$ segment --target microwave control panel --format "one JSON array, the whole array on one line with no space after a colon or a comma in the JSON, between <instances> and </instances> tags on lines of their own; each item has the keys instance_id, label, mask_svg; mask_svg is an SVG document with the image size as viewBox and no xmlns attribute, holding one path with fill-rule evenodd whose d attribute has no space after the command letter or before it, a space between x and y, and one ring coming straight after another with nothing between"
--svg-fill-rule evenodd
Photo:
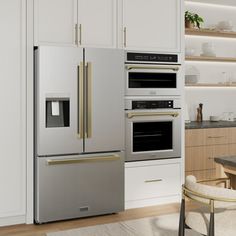
<instances>
[{"instance_id":1,"label":"microwave control panel","mask_svg":"<svg viewBox=\"0 0 236 236\"><path fill-rule=\"evenodd\" d=\"M127 52L127 62L143 62L150 63L148 62L167 63L177 63L178 61L178 55L172 54L161 54L147 53L143 53Z\"/></svg>"}]
</instances>

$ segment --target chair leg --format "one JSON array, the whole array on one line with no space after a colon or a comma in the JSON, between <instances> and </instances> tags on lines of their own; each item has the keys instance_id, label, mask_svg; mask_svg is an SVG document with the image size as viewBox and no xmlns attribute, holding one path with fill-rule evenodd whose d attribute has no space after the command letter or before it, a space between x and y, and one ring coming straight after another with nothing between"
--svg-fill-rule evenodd
<instances>
[{"instance_id":1,"label":"chair leg","mask_svg":"<svg viewBox=\"0 0 236 236\"><path fill-rule=\"evenodd\" d=\"M214 212L211 212L210 215L210 220L209 227L208 236L214 236L215 234L214 219Z\"/></svg>"},{"instance_id":2,"label":"chair leg","mask_svg":"<svg viewBox=\"0 0 236 236\"><path fill-rule=\"evenodd\" d=\"M185 199L182 199L180 212L179 225L179 229L178 236L185 236Z\"/></svg>"}]
</instances>

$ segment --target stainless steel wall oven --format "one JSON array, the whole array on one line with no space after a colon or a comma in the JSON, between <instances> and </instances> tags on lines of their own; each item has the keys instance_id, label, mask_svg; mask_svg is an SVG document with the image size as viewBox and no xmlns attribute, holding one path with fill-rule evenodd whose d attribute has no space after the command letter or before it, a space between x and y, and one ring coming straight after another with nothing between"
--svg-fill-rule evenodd
<instances>
[{"instance_id":1,"label":"stainless steel wall oven","mask_svg":"<svg viewBox=\"0 0 236 236\"><path fill-rule=\"evenodd\" d=\"M139 53L127 52L126 57L126 96L135 96L164 95L175 96L181 95L181 67L179 63L178 55L162 54Z\"/></svg>"},{"instance_id":2,"label":"stainless steel wall oven","mask_svg":"<svg viewBox=\"0 0 236 236\"><path fill-rule=\"evenodd\" d=\"M181 155L181 113L180 98L162 97L134 97L126 99L126 161L136 161L157 159L170 158L179 158Z\"/></svg>"}]
</instances>

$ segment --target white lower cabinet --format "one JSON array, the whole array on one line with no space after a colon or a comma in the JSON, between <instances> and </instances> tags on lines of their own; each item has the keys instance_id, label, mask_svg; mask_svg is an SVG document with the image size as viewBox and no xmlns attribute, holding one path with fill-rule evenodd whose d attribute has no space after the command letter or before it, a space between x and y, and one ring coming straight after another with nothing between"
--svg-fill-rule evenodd
<instances>
[{"instance_id":1,"label":"white lower cabinet","mask_svg":"<svg viewBox=\"0 0 236 236\"><path fill-rule=\"evenodd\" d=\"M25 222L26 206L26 77L25 73L26 61L26 41L25 37L26 15L26 0L0 0L0 26L1 30L0 49L1 54L0 59L0 105L1 109L0 124L0 209L0 226Z\"/></svg>"},{"instance_id":2,"label":"white lower cabinet","mask_svg":"<svg viewBox=\"0 0 236 236\"><path fill-rule=\"evenodd\" d=\"M143 207L143 206L156 205L164 203L179 201L180 197L181 189L181 163L166 163L162 161L148 161L142 162L126 163L125 172L125 196L126 208Z\"/></svg>"}]
</instances>

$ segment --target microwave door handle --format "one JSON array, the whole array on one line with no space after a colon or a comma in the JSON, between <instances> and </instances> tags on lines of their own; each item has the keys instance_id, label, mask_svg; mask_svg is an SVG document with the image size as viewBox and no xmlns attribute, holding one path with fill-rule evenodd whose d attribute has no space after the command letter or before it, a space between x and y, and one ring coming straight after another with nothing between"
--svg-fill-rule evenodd
<instances>
[{"instance_id":1,"label":"microwave door handle","mask_svg":"<svg viewBox=\"0 0 236 236\"><path fill-rule=\"evenodd\" d=\"M129 112L127 115L129 119L134 117L149 116L167 116L178 117L179 115L179 113L177 112Z\"/></svg>"},{"instance_id":2,"label":"microwave door handle","mask_svg":"<svg viewBox=\"0 0 236 236\"><path fill-rule=\"evenodd\" d=\"M79 139L83 139L83 105L83 95L84 97L83 90L83 76L84 72L83 65L84 67L83 62L80 62L80 66L79 64L77 68L78 70L78 91L77 93L78 97L77 101L78 103L77 107L78 111L77 117L78 120L77 125L78 129L77 132L77 136Z\"/></svg>"},{"instance_id":3,"label":"microwave door handle","mask_svg":"<svg viewBox=\"0 0 236 236\"><path fill-rule=\"evenodd\" d=\"M171 66L167 65L169 66L163 65L147 66L131 65L129 65L125 67L127 68L125 69L130 70L136 69L147 70L169 70L178 71L179 69L179 67L177 66Z\"/></svg>"},{"instance_id":4,"label":"microwave door handle","mask_svg":"<svg viewBox=\"0 0 236 236\"><path fill-rule=\"evenodd\" d=\"M86 125L85 134L85 138L91 138L92 136L92 64L91 62L87 62L85 66L86 70Z\"/></svg>"}]
</instances>

